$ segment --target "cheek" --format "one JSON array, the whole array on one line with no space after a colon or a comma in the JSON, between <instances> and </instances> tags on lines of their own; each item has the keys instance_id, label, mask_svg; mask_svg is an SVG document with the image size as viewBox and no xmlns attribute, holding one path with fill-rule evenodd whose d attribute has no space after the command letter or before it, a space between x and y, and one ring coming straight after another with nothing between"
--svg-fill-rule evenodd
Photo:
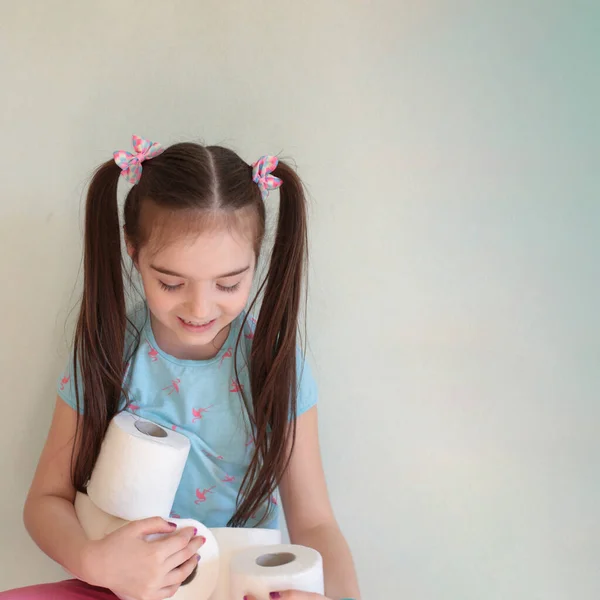
<instances>
[{"instance_id":1,"label":"cheek","mask_svg":"<svg viewBox=\"0 0 600 600\"><path fill-rule=\"evenodd\" d=\"M244 294L231 294L231 297L226 297L221 299L221 309L226 313L230 315L236 315L240 313L244 308L246 303Z\"/></svg>"},{"instance_id":2,"label":"cheek","mask_svg":"<svg viewBox=\"0 0 600 600\"><path fill-rule=\"evenodd\" d=\"M236 293L230 294L224 294L226 298L221 298L220 303L223 311L232 316L236 316L244 310L247 304L251 288L249 285L247 288L241 289Z\"/></svg>"},{"instance_id":3,"label":"cheek","mask_svg":"<svg viewBox=\"0 0 600 600\"><path fill-rule=\"evenodd\" d=\"M176 303L176 294L164 291L154 284L144 285L144 290L147 303L153 313L158 314L168 312Z\"/></svg>"},{"instance_id":4,"label":"cheek","mask_svg":"<svg viewBox=\"0 0 600 600\"><path fill-rule=\"evenodd\" d=\"M150 309L153 313L157 314L164 311L164 302L160 294L157 294L153 289L146 289L145 294L147 303Z\"/></svg>"}]
</instances>

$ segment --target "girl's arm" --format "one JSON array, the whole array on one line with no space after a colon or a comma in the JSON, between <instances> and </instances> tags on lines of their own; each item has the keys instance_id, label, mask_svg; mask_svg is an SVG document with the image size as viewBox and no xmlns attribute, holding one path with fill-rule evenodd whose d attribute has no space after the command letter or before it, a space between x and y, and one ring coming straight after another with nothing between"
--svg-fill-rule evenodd
<instances>
[{"instance_id":1,"label":"girl's arm","mask_svg":"<svg viewBox=\"0 0 600 600\"><path fill-rule=\"evenodd\" d=\"M163 518L153 517L126 524L101 540L88 541L74 510L75 490L72 485L70 475L71 454L74 444L77 413L58 396L49 433L24 508L24 522L29 533L40 549L74 576L91 584L109 588L119 595L140 598L164 598L172 596L197 565L197 551L204 541L192 527L183 528L176 534L148 543L145 536L156 533L173 533L173 528Z\"/></svg>"},{"instance_id":2,"label":"girl's arm","mask_svg":"<svg viewBox=\"0 0 600 600\"><path fill-rule=\"evenodd\" d=\"M326 597L335 600L350 598L359 600L360 595L356 572L349 547L336 521L329 498L321 459L318 435L318 424L317 407L314 406L299 417L297 421L296 442L289 465L279 487L291 542L313 548L320 552L324 560L325 590Z\"/></svg>"},{"instance_id":3,"label":"girl's arm","mask_svg":"<svg viewBox=\"0 0 600 600\"><path fill-rule=\"evenodd\" d=\"M57 397L50 430L36 470L35 475L26 500L23 513L25 526L31 537L41 550L61 565L74 576L89 582L88 566L86 560L88 541L76 516L73 505L75 494L70 478L70 464L78 414L59 397Z\"/></svg>"}]
</instances>

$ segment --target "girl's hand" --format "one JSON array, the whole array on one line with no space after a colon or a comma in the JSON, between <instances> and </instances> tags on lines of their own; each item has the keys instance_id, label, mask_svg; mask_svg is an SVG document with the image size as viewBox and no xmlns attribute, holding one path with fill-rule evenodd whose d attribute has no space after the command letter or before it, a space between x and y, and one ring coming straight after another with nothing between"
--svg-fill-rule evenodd
<instances>
[{"instance_id":1,"label":"girl's hand","mask_svg":"<svg viewBox=\"0 0 600 600\"><path fill-rule=\"evenodd\" d=\"M84 561L89 584L108 588L116 594L136 600L162 600L171 596L176 592L182 582L191 574L198 563L197 551L206 540L201 536L194 537L196 532L194 528L185 528L172 535L151 541L145 539L147 535L173 533L175 527L159 517L155 517L129 523L100 540L90 542L85 553Z\"/></svg>"},{"instance_id":2,"label":"girl's hand","mask_svg":"<svg viewBox=\"0 0 600 600\"><path fill-rule=\"evenodd\" d=\"M332 600L324 596L316 593L293 590L288 591L276 592L271 592L269 596L271 600ZM257 600L254 596L248 595L242 600Z\"/></svg>"}]
</instances>

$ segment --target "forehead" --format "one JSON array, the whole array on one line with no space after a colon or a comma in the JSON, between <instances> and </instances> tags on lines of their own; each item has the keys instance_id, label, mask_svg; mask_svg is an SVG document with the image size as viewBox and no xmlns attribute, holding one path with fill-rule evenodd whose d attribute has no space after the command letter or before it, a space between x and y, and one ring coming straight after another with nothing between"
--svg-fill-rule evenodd
<instances>
[{"instance_id":1,"label":"forehead","mask_svg":"<svg viewBox=\"0 0 600 600\"><path fill-rule=\"evenodd\" d=\"M243 228L224 225L219 227L208 227L195 231L188 231L185 236L167 235L159 246L150 244L140 252L140 259L150 265L175 272L197 280L214 279L224 274L229 273L248 267L254 267L255 261L254 240L250 227L246 232Z\"/></svg>"}]
</instances>

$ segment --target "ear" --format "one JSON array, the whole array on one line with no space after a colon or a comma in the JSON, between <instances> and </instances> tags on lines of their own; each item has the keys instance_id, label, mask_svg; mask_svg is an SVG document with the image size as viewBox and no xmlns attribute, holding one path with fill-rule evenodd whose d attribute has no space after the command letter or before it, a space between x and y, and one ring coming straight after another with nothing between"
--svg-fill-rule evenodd
<instances>
[{"instance_id":1,"label":"ear","mask_svg":"<svg viewBox=\"0 0 600 600\"><path fill-rule=\"evenodd\" d=\"M138 267L137 260L133 257L135 257L135 249L133 245L129 239L128 238L125 232L125 228L123 226L124 232L124 236L127 252L133 263L135 267L139 270Z\"/></svg>"}]
</instances>

